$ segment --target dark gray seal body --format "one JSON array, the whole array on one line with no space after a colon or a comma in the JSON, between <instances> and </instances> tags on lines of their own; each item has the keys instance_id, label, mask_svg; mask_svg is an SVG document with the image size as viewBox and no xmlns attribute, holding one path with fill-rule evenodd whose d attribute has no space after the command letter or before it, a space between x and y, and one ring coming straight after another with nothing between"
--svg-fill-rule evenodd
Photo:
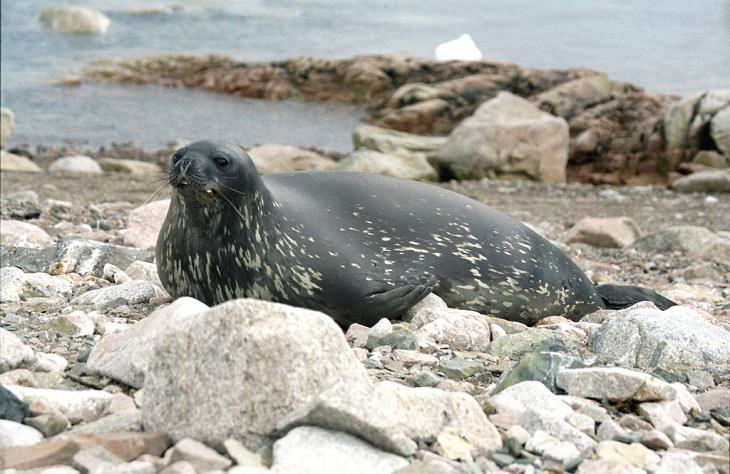
<instances>
[{"instance_id":1,"label":"dark gray seal body","mask_svg":"<svg viewBox=\"0 0 730 474\"><path fill-rule=\"evenodd\" d=\"M477 201L432 185L362 173L304 172L260 176L248 155L235 146L202 140L181 149L174 155L169 178L174 190L170 207L157 243L157 266L162 283L172 296L192 296L210 305L241 297L251 297L321 310L343 325L355 322L370 325L383 317L395 318L432 291L453 306L530 324L548 315L564 315L573 319L606 306L589 279L564 253L518 221Z\"/></svg>"}]
</instances>

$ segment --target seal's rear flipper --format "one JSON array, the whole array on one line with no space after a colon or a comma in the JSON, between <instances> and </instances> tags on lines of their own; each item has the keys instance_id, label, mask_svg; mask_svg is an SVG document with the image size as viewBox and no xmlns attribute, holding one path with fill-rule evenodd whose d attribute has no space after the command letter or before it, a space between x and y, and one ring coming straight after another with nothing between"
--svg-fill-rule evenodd
<instances>
[{"instance_id":1,"label":"seal's rear flipper","mask_svg":"<svg viewBox=\"0 0 730 474\"><path fill-rule=\"evenodd\" d=\"M602 299L607 309L623 309L642 301L649 301L653 303L661 310L665 310L677 304L671 300L651 290L636 286L631 286L608 284L604 284L596 287L596 291Z\"/></svg>"}]
</instances>

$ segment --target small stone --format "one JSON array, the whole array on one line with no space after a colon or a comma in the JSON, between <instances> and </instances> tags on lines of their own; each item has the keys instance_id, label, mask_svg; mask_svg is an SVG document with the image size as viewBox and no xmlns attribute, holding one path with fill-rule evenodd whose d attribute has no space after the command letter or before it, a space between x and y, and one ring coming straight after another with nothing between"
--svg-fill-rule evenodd
<instances>
[{"instance_id":1,"label":"small stone","mask_svg":"<svg viewBox=\"0 0 730 474\"><path fill-rule=\"evenodd\" d=\"M438 370L443 373L447 377L454 380L461 380L472 376L485 370L485 366L481 361L457 358L443 360L439 363Z\"/></svg>"},{"instance_id":2,"label":"small stone","mask_svg":"<svg viewBox=\"0 0 730 474\"><path fill-rule=\"evenodd\" d=\"M575 474L645 474L644 470L637 468L624 460L600 459L598 460L586 460L580 464Z\"/></svg>"},{"instance_id":3,"label":"small stone","mask_svg":"<svg viewBox=\"0 0 730 474\"><path fill-rule=\"evenodd\" d=\"M94 390L68 391L63 390L41 389L17 386L7 386L6 388L12 392L23 401L41 399L62 413L68 418L71 423L77 423L81 421L93 421L105 414L112 399L112 395L102 391Z\"/></svg>"},{"instance_id":4,"label":"small stone","mask_svg":"<svg viewBox=\"0 0 730 474\"><path fill-rule=\"evenodd\" d=\"M593 436L595 431L595 421L591 417L577 412L573 412L566 417L565 421L587 435Z\"/></svg>"},{"instance_id":5,"label":"small stone","mask_svg":"<svg viewBox=\"0 0 730 474\"><path fill-rule=\"evenodd\" d=\"M91 448L97 446L101 446L117 457L126 462L139 458L142 454L149 454L158 456L163 454L170 444L169 439L164 433L156 432L129 432L119 431L103 433L80 433L74 430L69 435L74 441L84 448Z\"/></svg>"},{"instance_id":6,"label":"small stone","mask_svg":"<svg viewBox=\"0 0 730 474\"><path fill-rule=\"evenodd\" d=\"M701 390L711 388L715 386L714 378L709 372L701 370L694 370L687 373L689 381L689 384Z\"/></svg>"},{"instance_id":7,"label":"small stone","mask_svg":"<svg viewBox=\"0 0 730 474\"><path fill-rule=\"evenodd\" d=\"M31 446L42 441L44 437L42 433L33 427L29 426L13 421L0 419L0 449L27 446Z\"/></svg>"},{"instance_id":8,"label":"small stone","mask_svg":"<svg viewBox=\"0 0 730 474\"><path fill-rule=\"evenodd\" d=\"M127 225L127 229L124 235L124 241L125 245L147 249L153 249L156 245L158 235L168 211L170 204L170 199L154 201L134 209L129 212Z\"/></svg>"},{"instance_id":9,"label":"small stone","mask_svg":"<svg viewBox=\"0 0 730 474\"><path fill-rule=\"evenodd\" d=\"M229 439L223 442L223 446L229 457L235 461L236 465L243 466L253 466L264 467L264 464L260 455L252 452L246 448L238 441L234 439Z\"/></svg>"},{"instance_id":10,"label":"small stone","mask_svg":"<svg viewBox=\"0 0 730 474\"><path fill-rule=\"evenodd\" d=\"M46 466L59 465L66 465L70 464L73 457L80 449L79 445L70 439L53 439L30 446L13 448L0 450L0 457L4 462L4 468L9 469L32 469Z\"/></svg>"},{"instance_id":11,"label":"small stone","mask_svg":"<svg viewBox=\"0 0 730 474\"><path fill-rule=\"evenodd\" d=\"M494 390L495 394L509 387L524 381L536 381L540 382L553 392L558 391L555 381L558 372L566 368L578 368L583 366L582 361L578 358L559 353L545 352L526 353L515 366L503 377Z\"/></svg>"},{"instance_id":12,"label":"small stone","mask_svg":"<svg viewBox=\"0 0 730 474\"><path fill-rule=\"evenodd\" d=\"M48 169L50 173L59 174L73 174L77 175L92 174L102 174L103 170L95 160L87 156L81 155L76 155L59 158L50 165Z\"/></svg>"},{"instance_id":13,"label":"small stone","mask_svg":"<svg viewBox=\"0 0 730 474\"><path fill-rule=\"evenodd\" d=\"M71 431L75 433L82 433L99 434L122 431L129 432L137 432L142 431L142 427L141 410L135 409L133 410L127 410L105 416L95 421L77 426Z\"/></svg>"},{"instance_id":14,"label":"small stone","mask_svg":"<svg viewBox=\"0 0 730 474\"><path fill-rule=\"evenodd\" d=\"M567 369L558 373L556 380L558 386L566 391L571 395L601 400L605 398L612 401L622 401L627 400L646 401L670 400L675 398L676 393L669 384L645 373L616 367L593 367L591 368Z\"/></svg>"},{"instance_id":15,"label":"small stone","mask_svg":"<svg viewBox=\"0 0 730 474\"><path fill-rule=\"evenodd\" d=\"M0 373L22 367L31 367L35 366L37 359L36 354L31 347L26 345L14 334L0 327ZM3 285L7 280L3 279Z\"/></svg>"},{"instance_id":16,"label":"small stone","mask_svg":"<svg viewBox=\"0 0 730 474\"><path fill-rule=\"evenodd\" d=\"M574 458L581 453L572 443L560 440L541 430L537 430L528 441L526 445L526 449L536 454L545 456L545 457L562 463Z\"/></svg>"},{"instance_id":17,"label":"small stone","mask_svg":"<svg viewBox=\"0 0 730 474\"><path fill-rule=\"evenodd\" d=\"M636 467L643 469L646 465L653 464L659 461L659 456L654 453L641 444L636 443L626 444L610 440L600 442L595 449L596 455L601 459L620 461L625 461Z\"/></svg>"},{"instance_id":18,"label":"small stone","mask_svg":"<svg viewBox=\"0 0 730 474\"><path fill-rule=\"evenodd\" d=\"M156 264L142 261L134 261L123 271L133 280L143 280L148 281L158 286L163 287L157 272Z\"/></svg>"},{"instance_id":19,"label":"small stone","mask_svg":"<svg viewBox=\"0 0 730 474\"><path fill-rule=\"evenodd\" d=\"M419 387L435 387L440 383L442 379L435 374L429 371L421 371L413 378L413 382L414 386Z\"/></svg>"},{"instance_id":20,"label":"small stone","mask_svg":"<svg viewBox=\"0 0 730 474\"><path fill-rule=\"evenodd\" d=\"M597 218L589 217L581 220L574 227L569 230L565 239L567 243L585 243L596 247L617 248L622 248L632 244L641 234L637 224L630 217L606 218Z\"/></svg>"},{"instance_id":21,"label":"small stone","mask_svg":"<svg viewBox=\"0 0 730 474\"><path fill-rule=\"evenodd\" d=\"M512 411L523 412L529 408L538 412L547 417L551 417L563 420L574 411L569 406L561 401L560 398L548 390L542 383L534 381L525 381L509 387L496 395L490 397L489 401L495 408L498 412L507 412Z\"/></svg>"},{"instance_id":22,"label":"small stone","mask_svg":"<svg viewBox=\"0 0 730 474\"><path fill-rule=\"evenodd\" d=\"M499 452L494 452L496 453L492 453L491 458L496 464L499 467L505 467L510 465L515 461L514 457L508 454Z\"/></svg>"},{"instance_id":23,"label":"small stone","mask_svg":"<svg viewBox=\"0 0 730 474\"><path fill-rule=\"evenodd\" d=\"M37 352L36 354L37 358L35 368L37 370L45 372L64 372L68 365L68 361L63 357L56 354Z\"/></svg>"},{"instance_id":24,"label":"small stone","mask_svg":"<svg viewBox=\"0 0 730 474\"><path fill-rule=\"evenodd\" d=\"M572 443L579 450L587 449L592 447L596 444L593 439L561 419L557 417L546 416L545 413L529 408L519 416L518 424L522 426L529 432L533 434L539 430L544 431L562 441Z\"/></svg>"},{"instance_id":25,"label":"small stone","mask_svg":"<svg viewBox=\"0 0 730 474\"><path fill-rule=\"evenodd\" d=\"M49 438L65 431L70 427L70 423L66 417L61 414L55 413L43 414L33 417L25 418L24 423L35 428L42 433L44 437Z\"/></svg>"},{"instance_id":26,"label":"small stone","mask_svg":"<svg viewBox=\"0 0 730 474\"><path fill-rule=\"evenodd\" d=\"M412 350L419 350L419 345L414 333L408 330L398 330L383 334L371 331L368 335L367 344L368 349L373 349L376 347L385 346L389 346L395 349Z\"/></svg>"},{"instance_id":27,"label":"small stone","mask_svg":"<svg viewBox=\"0 0 730 474\"><path fill-rule=\"evenodd\" d=\"M25 172L30 172L37 173L43 171L38 165L25 156L15 154L7 152L4 150L0 150L0 170L4 171Z\"/></svg>"},{"instance_id":28,"label":"small stone","mask_svg":"<svg viewBox=\"0 0 730 474\"><path fill-rule=\"evenodd\" d=\"M727 452L730 447L730 443L727 438L723 436L710 431L701 430L701 429L682 426L678 424L674 424L667 427L663 430L671 439L676 447L700 452L711 451Z\"/></svg>"},{"instance_id":29,"label":"small stone","mask_svg":"<svg viewBox=\"0 0 730 474\"><path fill-rule=\"evenodd\" d=\"M93 305L97 308L106 310L108 305L120 306L124 304L130 305L149 302L151 298L162 295L162 290L150 282L141 280L135 280L125 283L89 291L71 300L71 304L76 305Z\"/></svg>"},{"instance_id":30,"label":"small stone","mask_svg":"<svg viewBox=\"0 0 730 474\"><path fill-rule=\"evenodd\" d=\"M447 344L451 349L469 351L484 351L490 346L491 336L488 321L480 314L472 311L444 308L423 309L412 319L410 328L420 337L434 341L440 344Z\"/></svg>"},{"instance_id":31,"label":"small stone","mask_svg":"<svg viewBox=\"0 0 730 474\"><path fill-rule=\"evenodd\" d=\"M713 409L720 408L727 408L730 404L730 389L725 387L721 387L696 395L695 397L700 407L703 412L708 412Z\"/></svg>"},{"instance_id":32,"label":"small stone","mask_svg":"<svg viewBox=\"0 0 730 474\"><path fill-rule=\"evenodd\" d=\"M40 249L54 244L54 240L40 227L31 223L15 220L0 220L0 229L3 229L0 233L0 242L3 246L10 247L20 247Z\"/></svg>"},{"instance_id":33,"label":"small stone","mask_svg":"<svg viewBox=\"0 0 730 474\"><path fill-rule=\"evenodd\" d=\"M516 440L519 444L524 445L530 438L530 433L528 432L522 427L518 425L515 425L508 429L506 434L508 438Z\"/></svg>"},{"instance_id":34,"label":"small stone","mask_svg":"<svg viewBox=\"0 0 730 474\"><path fill-rule=\"evenodd\" d=\"M670 384L675 393L675 398L679 404L683 412L690 416L698 415L701 411L701 408L694 396L689 391L685 385L679 382L675 382Z\"/></svg>"},{"instance_id":35,"label":"small stone","mask_svg":"<svg viewBox=\"0 0 730 474\"><path fill-rule=\"evenodd\" d=\"M179 462L172 463L163 469L159 474L197 474L196 468L189 462L185 461L177 461Z\"/></svg>"},{"instance_id":36,"label":"small stone","mask_svg":"<svg viewBox=\"0 0 730 474\"><path fill-rule=\"evenodd\" d=\"M74 311L70 313L58 315L48 325L49 329L61 334L73 337L79 337L90 336L94 334L95 325L91 315L82 311Z\"/></svg>"},{"instance_id":37,"label":"small stone","mask_svg":"<svg viewBox=\"0 0 730 474\"><path fill-rule=\"evenodd\" d=\"M644 417L656 428L662 430L673 423L683 424L687 422L687 418L684 413L681 406L677 400L657 402L647 402L639 404L637 412Z\"/></svg>"},{"instance_id":38,"label":"small stone","mask_svg":"<svg viewBox=\"0 0 730 474\"><path fill-rule=\"evenodd\" d=\"M170 463L174 463L178 461L186 461L192 464L197 471L207 471L221 469L226 469L232 465L230 460L222 456L212 449L197 441L190 438L184 438L177 443L171 450L170 458Z\"/></svg>"},{"instance_id":39,"label":"small stone","mask_svg":"<svg viewBox=\"0 0 730 474\"><path fill-rule=\"evenodd\" d=\"M502 337L507 335L506 331L500 326L495 324L490 324L491 339L494 341Z\"/></svg>"},{"instance_id":40,"label":"small stone","mask_svg":"<svg viewBox=\"0 0 730 474\"><path fill-rule=\"evenodd\" d=\"M407 367L415 365L430 366L434 366L438 364L438 358L432 355L422 353L416 350L407 350L395 349L392 353L393 358L403 363Z\"/></svg>"},{"instance_id":41,"label":"small stone","mask_svg":"<svg viewBox=\"0 0 730 474\"><path fill-rule=\"evenodd\" d=\"M447 458L453 460L458 460L466 462L472 462L472 453L473 446L464 440L456 433L449 431L442 431L437 437L436 441L440 452Z\"/></svg>"},{"instance_id":42,"label":"small stone","mask_svg":"<svg viewBox=\"0 0 730 474\"><path fill-rule=\"evenodd\" d=\"M136 409L135 403L132 397L122 393L115 393L109 406L109 413L113 414L127 410Z\"/></svg>"},{"instance_id":43,"label":"small stone","mask_svg":"<svg viewBox=\"0 0 730 474\"><path fill-rule=\"evenodd\" d=\"M658 430L654 429L645 432L643 438L641 442L646 446L651 449L656 450L666 450L674 446L670 438L664 433Z\"/></svg>"},{"instance_id":44,"label":"small stone","mask_svg":"<svg viewBox=\"0 0 730 474\"><path fill-rule=\"evenodd\" d=\"M575 397L568 395L559 396L560 400L567 404L577 412L587 416L598 423L608 420L610 417L606 409L601 406L595 401L579 397Z\"/></svg>"},{"instance_id":45,"label":"small stone","mask_svg":"<svg viewBox=\"0 0 730 474\"><path fill-rule=\"evenodd\" d=\"M672 188L678 192L687 193L695 192L716 193L726 193L730 192L730 170L722 169L712 169L708 170L699 171L683 177L672 183Z\"/></svg>"},{"instance_id":46,"label":"small stone","mask_svg":"<svg viewBox=\"0 0 730 474\"><path fill-rule=\"evenodd\" d=\"M365 347L367 342L369 330L371 329L366 326L356 323L354 323L348 327L348 329L345 335L347 341L354 347Z\"/></svg>"},{"instance_id":47,"label":"small stone","mask_svg":"<svg viewBox=\"0 0 730 474\"><path fill-rule=\"evenodd\" d=\"M653 472L659 474L702 474L705 472L689 454L678 452L671 452L671 451L664 454L658 464L653 467Z\"/></svg>"},{"instance_id":48,"label":"small stone","mask_svg":"<svg viewBox=\"0 0 730 474\"><path fill-rule=\"evenodd\" d=\"M393 326L390 320L383 318L374 325L369 329L369 335L374 334L385 334L389 333L393 331Z\"/></svg>"},{"instance_id":49,"label":"small stone","mask_svg":"<svg viewBox=\"0 0 730 474\"><path fill-rule=\"evenodd\" d=\"M402 320L408 322L412 320L420 312L424 310L431 310L447 308L447 304L439 297L433 293L429 293L426 297L406 311L401 317Z\"/></svg>"},{"instance_id":50,"label":"small stone","mask_svg":"<svg viewBox=\"0 0 730 474\"><path fill-rule=\"evenodd\" d=\"M4 381L0 381L0 419L3 419L20 423L29 415L29 410L27 405L14 394L3 386Z\"/></svg>"},{"instance_id":51,"label":"small stone","mask_svg":"<svg viewBox=\"0 0 730 474\"><path fill-rule=\"evenodd\" d=\"M94 447L83 449L76 453L72 459L72 465L78 469L83 473L89 473L93 472L107 464L118 465L124 463L124 460L123 460L112 453L102 446L94 446Z\"/></svg>"},{"instance_id":52,"label":"small stone","mask_svg":"<svg viewBox=\"0 0 730 474\"><path fill-rule=\"evenodd\" d=\"M609 419L600 423L596 433L598 441L613 440L619 436L625 434L625 429L616 422L610 419Z\"/></svg>"}]
</instances>

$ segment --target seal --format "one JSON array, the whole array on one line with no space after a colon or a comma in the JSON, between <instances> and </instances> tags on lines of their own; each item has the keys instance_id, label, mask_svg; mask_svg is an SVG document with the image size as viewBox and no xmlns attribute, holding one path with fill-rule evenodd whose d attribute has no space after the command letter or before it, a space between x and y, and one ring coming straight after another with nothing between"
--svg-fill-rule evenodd
<instances>
[{"instance_id":1,"label":"seal","mask_svg":"<svg viewBox=\"0 0 730 474\"><path fill-rule=\"evenodd\" d=\"M168 180L173 190L169 210L157 240L156 257L159 276L166 290L175 297L190 296L211 305L235 298L250 297L323 311L344 327L352 323L371 325L383 317L396 318L432 291L452 306L529 324L549 315L562 315L574 319L609 305L585 274L559 249L520 222L477 201L433 185L362 173L328 172L297 172L260 176L251 158L237 145L200 140L178 150L173 156ZM648 290L608 285L605 292L621 307L642 299L653 299L660 304L673 304Z\"/></svg>"}]
</instances>

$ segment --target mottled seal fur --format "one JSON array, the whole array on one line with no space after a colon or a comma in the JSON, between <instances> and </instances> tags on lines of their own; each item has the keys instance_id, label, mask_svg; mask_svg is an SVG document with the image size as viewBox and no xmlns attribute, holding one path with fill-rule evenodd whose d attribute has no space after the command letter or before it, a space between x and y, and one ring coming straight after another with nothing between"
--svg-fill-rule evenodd
<instances>
[{"instance_id":1,"label":"mottled seal fur","mask_svg":"<svg viewBox=\"0 0 730 474\"><path fill-rule=\"evenodd\" d=\"M370 325L383 317L395 318L433 291L450 305L529 324L549 315L565 315L573 320L607 305L585 274L558 248L513 218L469 198L432 185L363 173L307 172L260 175L250 157L235 145L201 140L179 150L173 156L169 178L173 188L171 204L158 239L156 255L159 278L172 296L191 296L210 305L241 297L251 297L321 310L343 325L355 322Z\"/></svg>"}]
</instances>

